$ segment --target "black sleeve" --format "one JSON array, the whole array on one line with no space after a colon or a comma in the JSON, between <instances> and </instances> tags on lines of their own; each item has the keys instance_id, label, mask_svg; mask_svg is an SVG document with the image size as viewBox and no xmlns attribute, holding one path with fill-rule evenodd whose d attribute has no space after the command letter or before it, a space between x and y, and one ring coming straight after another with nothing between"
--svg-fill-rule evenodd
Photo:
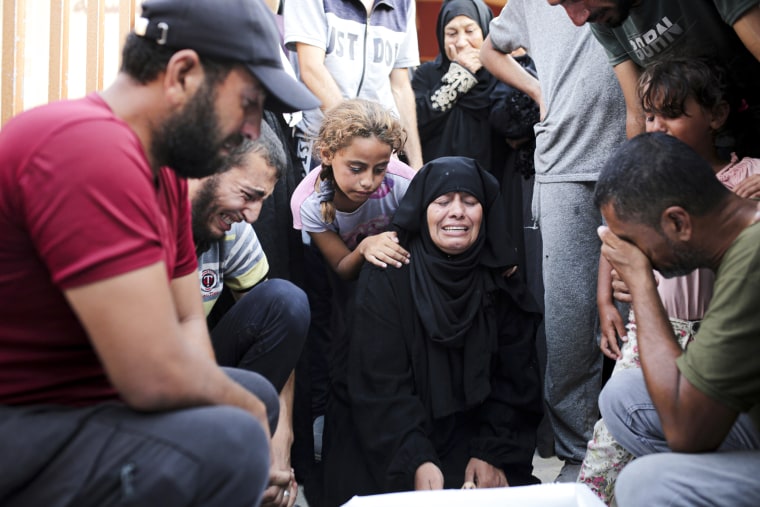
<instances>
[{"instance_id":1,"label":"black sleeve","mask_svg":"<svg viewBox=\"0 0 760 507\"><path fill-rule=\"evenodd\" d=\"M421 140L430 138L446 118L460 97L466 94L478 81L477 77L459 65L452 63L445 74L441 73L437 65L433 62L429 62L422 65L415 71L412 84L415 95L418 128L420 133Z\"/></svg>"},{"instance_id":2,"label":"black sleeve","mask_svg":"<svg viewBox=\"0 0 760 507\"><path fill-rule=\"evenodd\" d=\"M535 348L535 334L540 317L519 308L506 293L500 292L495 299L493 309L497 315L499 330L498 350L492 362L491 380L491 393L480 409L481 426L479 433L470 443L471 456L481 459L504 470L510 485L516 485L531 482L530 471L536 440L536 430L542 414L542 397Z\"/></svg>"},{"instance_id":3,"label":"black sleeve","mask_svg":"<svg viewBox=\"0 0 760 507\"><path fill-rule=\"evenodd\" d=\"M533 127L539 120L539 106L529 96L505 83L497 80L496 85L491 93L491 108L489 112L489 122L496 131L503 137L516 140L534 137ZM535 67L528 56L516 58L518 62L536 78Z\"/></svg>"},{"instance_id":4,"label":"black sleeve","mask_svg":"<svg viewBox=\"0 0 760 507\"><path fill-rule=\"evenodd\" d=\"M432 444L427 437L425 407L415 392L414 379L409 352L405 344L403 306L412 304L408 294L397 294L385 271L379 268L367 266L361 272L357 289L355 324L349 353L348 388L354 419L367 461L377 481L389 491L413 488L414 474L418 466L427 461L440 464Z\"/></svg>"},{"instance_id":5,"label":"black sleeve","mask_svg":"<svg viewBox=\"0 0 760 507\"><path fill-rule=\"evenodd\" d=\"M431 98L433 94L442 84L441 82L442 74L438 72L436 67L431 61L420 66L414 73L412 81L412 86L415 96L418 129L420 135L421 141L431 138L436 131L438 124L451 112L433 109Z\"/></svg>"}]
</instances>

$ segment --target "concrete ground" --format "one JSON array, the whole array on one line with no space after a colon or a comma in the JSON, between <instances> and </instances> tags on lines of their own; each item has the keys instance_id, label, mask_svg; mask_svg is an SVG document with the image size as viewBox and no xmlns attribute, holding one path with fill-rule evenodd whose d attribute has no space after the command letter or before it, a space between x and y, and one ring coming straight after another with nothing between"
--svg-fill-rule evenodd
<instances>
[{"instance_id":1,"label":"concrete ground","mask_svg":"<svg viewBox=\"0 0 760 507\"><path fill-rule=\"evenodd\" d=\"M533 463L534 469L533 474L540 479L542 483L551 483L559 473L562 466L564 463L555 457L547 458L542 458L535 454L534 456ZM303 494L302 486L299 486L299 491L298 498L296 502L296 507L309 507Z\"/></svg>"},{"instance_id":2,"label":"concrete ground","mask_svg":"<svg viewBox=\"0 0 760 507\"><path fill-rule=\"evenodd\" d=\"M542 483L552 483L559 473L564 463L556 457L546 458L542 458L536 454L534 456L533 463L534 469L532 474L540 479Z\"/></svg>"}]
</instances>

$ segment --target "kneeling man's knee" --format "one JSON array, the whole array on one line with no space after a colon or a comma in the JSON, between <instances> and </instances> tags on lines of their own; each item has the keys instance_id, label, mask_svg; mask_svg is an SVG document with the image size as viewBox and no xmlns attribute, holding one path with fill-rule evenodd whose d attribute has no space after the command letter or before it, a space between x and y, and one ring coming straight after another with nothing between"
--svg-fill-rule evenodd
<instances>
[{"instance_id":1,"label":"kneeling man's knee","mask_svg":"<svg viewBox=\"0 0 760 507\"><path fill-rule=\"evenodd\" d=\"M208 485L208 490L214 500L208 504L225 505L227 500L242 505L248 503L242 499L250 499L250 505L257 505L268 482L269 470L269 454L268 437L260 423L248 413L233 407L217 407L213 409L216 422L207 430L215 433L210 437L213 442L213 450L203 459L204 480Z\"/></svg>"},{"instance_id":2,"label":"kneeling man's knee","mask_svg":"<svg viewBox=\"0 0 760 507\"><path fill-rule=\"evenodd\" d=\"M638 369L630 369L617 372L606 383L599 396L599 407L602 417L611 433L615 436L615 429L621 426L627 427L629 409L645 401L650 403L644 382L642 371Z\"/></svg>"}]
</instances>

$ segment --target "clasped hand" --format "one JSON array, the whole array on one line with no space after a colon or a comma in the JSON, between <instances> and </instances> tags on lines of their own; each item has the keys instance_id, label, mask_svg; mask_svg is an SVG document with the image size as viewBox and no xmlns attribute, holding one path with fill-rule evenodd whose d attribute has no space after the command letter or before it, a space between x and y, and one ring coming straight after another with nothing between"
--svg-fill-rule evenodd
<instances>
[{"instance_id":1,"label":"clasped hand","mask_svg":"<svg viewBox=\"0 0 760 507\"><path fill-rule=\"evenodd\" d=\"M270 476L269 485L265 491L262 500L262 507L292 507L296 501L297 495L297 485L293 470L279 470L274 467L270 471Z\"/></svg>"},{"instance_id":2,"label":"clasped hand","mask_svg":"<svg viewBox=\"0 0 760 507\"><path fill-rule=\"evenodd\" d=\"M466 467L463 486L463 489L505 487L509 486L504 471L484 461L477 458L470 458ZM417 468L415 475L415 490L432 490L444 488L444 479L441 471L433 462L425 462Z\"/></svg>"}]
</instances>

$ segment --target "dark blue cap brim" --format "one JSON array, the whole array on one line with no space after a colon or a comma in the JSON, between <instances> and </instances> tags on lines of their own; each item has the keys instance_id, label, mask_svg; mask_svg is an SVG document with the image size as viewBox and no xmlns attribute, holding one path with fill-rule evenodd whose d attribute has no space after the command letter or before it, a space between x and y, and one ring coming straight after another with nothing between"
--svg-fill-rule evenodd
<instances>
[{"instance_id":1,"label":"dark blue cap brim","mask_svg":"<svg viewBox=\"0 0 760 507\"><path fill-rule=\"evenodd\" d=\"M306 86L292 77L282 68L258 65L247 65L248 70L258 79L267 91L267 98L264 105L266 109L277 113L301 111L318 108L321 103L317 97L311 93Z\"/></svg>"}]
</instances>

